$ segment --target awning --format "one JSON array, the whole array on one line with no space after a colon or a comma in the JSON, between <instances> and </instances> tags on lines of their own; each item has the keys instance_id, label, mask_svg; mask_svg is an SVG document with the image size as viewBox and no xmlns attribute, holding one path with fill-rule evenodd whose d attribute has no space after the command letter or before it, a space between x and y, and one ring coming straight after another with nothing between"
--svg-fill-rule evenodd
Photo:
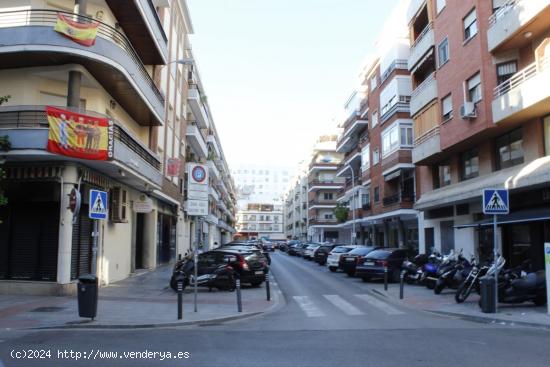
<instances>
[{"instance_id":1,"label":"awning","mask_svg":"<svg viewBox=\"0 0 550 367\"><path fill-rule=\"evenodd\" d=\"M401 169L399 169L395 171L384 176L384 180L387 182L397 178L400 177L401 173Z\"/></svg>"},{"instance_id":2,"label":"awning","mask_svg":"<svg viewBox=\"0 0 550 367\"><path fill-rule=\"evenodd\" d=\"M504 224L521 223L543 221L550 220L550 208L534 208L532 209L527 209L519 211L506 215L501 215L497 216L497 224L500 225ZM456 225L454 228L459 229L476 227L489 226L493 226L493 219L483 219L483 220L472 222L472 223Z\"/></svg>"},{"instance_id":3,"label":"awning","mask_svg":"<svg viewBox=\"0 0 550 367\"><path fill-rule=\"evenodd\" d=\"M418 69L427 59L433 55L434 51L434 49L432 48L430 48L429 52L428 52L418 61L410 72L412 73L410 74L414 74Z\"/></svg>"}]
</instances>

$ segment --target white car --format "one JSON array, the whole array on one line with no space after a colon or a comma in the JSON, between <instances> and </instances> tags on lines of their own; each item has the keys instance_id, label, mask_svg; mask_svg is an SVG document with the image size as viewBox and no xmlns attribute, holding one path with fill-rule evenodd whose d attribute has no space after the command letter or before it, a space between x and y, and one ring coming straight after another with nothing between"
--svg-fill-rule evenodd
<instances>
[{"instance_id":1,"label":"white car","mask_svg":"<svg viewBox=\"0 0 550 367\"><path fill-rule=\"evenodd\" d=\"M303 258L306 259L310 260L313 259L315 251L316 250L322 245L319 244L312 244L305 249L303 254Z\"/></svg>"},{"instance_id":2,"label":"white car","mask_svg":"<svg viewBox=\"0 0 550 367\"><path fill-rule=\"evenodd\" d=\"M330 271L332 272L336 272L338 268L339 264L340 257L355 248L359 247L360 246L348 245L344 245L342 246L338 246L336 247L329 253L326 264Z\"/></svg>"}]
</instances>

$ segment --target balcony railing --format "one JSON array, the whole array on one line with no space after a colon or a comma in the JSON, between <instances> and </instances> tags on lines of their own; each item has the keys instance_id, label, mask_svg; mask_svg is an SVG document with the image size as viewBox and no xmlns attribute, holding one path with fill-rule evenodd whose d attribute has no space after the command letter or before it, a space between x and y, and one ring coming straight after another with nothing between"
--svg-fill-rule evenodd
<instances>
[{"instance_id":1,"label":"balcony railing","mask_svg":"<svg viewBox=\"0 0 550 367\"><path fill-rule=\"evenodd\" d=\"M410 112L410 102L411 96L400 96L394 99L381 108L380 122L383 123L389 119L394 114L400 112Z\"/></svg>"},{"instance_id":2,"label":"balcony railing","mask_svg":"<svg viewBox=\"0 0 550 367\"><path fill-rule=\"evenodd\" d=\"M415 147L420 145L422 144L431 138L440 134L440 128L439 126L435 126L419 137L415 139L414 144Z\"/></svg>"},{"instance_id":3,"label":"balcony railing","mask_svg":"<svg viewBox=\"0 0 550 367\"><path fill-rule=\"evenodd\" d=\"M550 57L546 57L538 62L532 64L520 71L513 75L511 78L494 88L494 100L501 96L509 92L513 89L518 87L528 80L531 79L549 68L550 64Z\"/></svg>"},{"instance_id":4,"label":"balcony railing","mask_svg":"<svg viewBox=\"0 0 550 367\"><path fill-rule=\"evenodd\" d=\"M159 100L164 104L164 97L148 73L142 61L126 36L115 28L101 21L74 13L53 10L39 9L29 9L16 11L0 12L0 28L18 27L25 26L48 26L52 28L56 25L58 13L64 15L73 20L84 23L98 23L97 35L112 42L122 48L132 60L137 68L139 75L132 75L132 78L139 78L151 88Z\"/></svg>"},{"instance_id":5,"label":"balcony railing","mask_svg":"<svg viewBox=\"0 0 550 367\"><path fill-rule=\"evenodd\" d=\"M403 202L413 203L415 199L414 197L414 193L406 192L401 192L401 194L397 193L387 196L383 198L383 204L384 206L388 206Z\"/></svg>"},{"instance_id":6,"label":"balcony railing","mask_svg":"<svg viewBox=\"0 0 550 367\"><path fill-rule=\"evenodd\" d=\"M309 201L309 205L310 207L315 206L337 205L336 200L326 200L314 199Z\"/></svg>"},{"instance_id":7,"label":"balcony railing","mask_svg":"<svg viewBox=\"0 0 550 367\"><path fill-rule=\"evenodd\" d=\"M414 49L424 38L433 28L433 25L430 23L425 27L415 40L411 46L411 49Z\"/></svg>"},{"instance_id":8,"label":"balcony railing","mask_svg":"<svg viewBox=\"0 0 550 367\"><path fill-rule=\"evenodd\" d=\"M508 0L508 1L489 17L489 28L493 27L498 21L500 19L510 11L519 1L520 0Z\"/></svg>"},{"instance_id":9,"label":"balcony railing","mask_svg":"<svg viewBox=\"0 0 550 367\"><path fill-rule=\"evenodd\" d=\"M407 70L408 68L408 63L406 59L398 59L393 61L387 69L382 73L381 78L381 85L385 80L389 78L389 77L392 73L394 71L397 69L402 69Z\"/></svg>"}]
</instances>

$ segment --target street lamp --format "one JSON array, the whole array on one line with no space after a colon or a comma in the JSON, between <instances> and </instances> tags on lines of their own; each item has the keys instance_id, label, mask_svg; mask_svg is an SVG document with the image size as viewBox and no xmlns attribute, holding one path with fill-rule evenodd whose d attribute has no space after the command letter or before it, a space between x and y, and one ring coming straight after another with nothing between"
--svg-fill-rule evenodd
<instances>
[{"instance_id":1,"label":"street lamp","mask_svg":"<svg viewBox=\"0 0 550 367\"><path fill-rule=\"evenodd\" d=\"M165 65L171 65L169 64L176 63L182 65L190 65L190 66L194 65L194 59L190 58L182 58L184 59L175 60L168 63Z\"/></svg>"},{"instance_id":2,"label":"street lamp","mask_svg":"<svg viewBox=\"0 0 550 367\"><path fill-rule=\"evenodd\" d=\"M352 181L352 197L351 201L352 219L352 245L355 245L356 241L355 217L355 207L354 203L355 199L354 197L355 193L354 194L355 182L355 178L354 171L351 165L347 165L343 171L341 172L344 172L349 169L351 171Z\"/></svg>"}]
</instances>

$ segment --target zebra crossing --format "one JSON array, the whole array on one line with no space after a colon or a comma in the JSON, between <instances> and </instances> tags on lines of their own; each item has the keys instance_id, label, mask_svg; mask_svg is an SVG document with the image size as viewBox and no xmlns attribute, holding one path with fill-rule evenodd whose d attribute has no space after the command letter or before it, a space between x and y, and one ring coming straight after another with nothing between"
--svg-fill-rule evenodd
<instances>
[{"instance_id":1,"label":"zebra crossing","mask_svg":"<svg viewBox=\"0 0 550 367\"><path fill-rule=\"evenodd\" d=\"M361 316L371 313L368 308L362 310L359 305L367 305L371 308L390 316L401 315L406 314L388 303L368 294L355 294L353 297L353 303L345 299L339 295L323 295L315 300L311 297L307 296L293 296L292 298L307 317L327 317L325 304L333 306L348 316Z\"/></svg>"}]
</instances>

